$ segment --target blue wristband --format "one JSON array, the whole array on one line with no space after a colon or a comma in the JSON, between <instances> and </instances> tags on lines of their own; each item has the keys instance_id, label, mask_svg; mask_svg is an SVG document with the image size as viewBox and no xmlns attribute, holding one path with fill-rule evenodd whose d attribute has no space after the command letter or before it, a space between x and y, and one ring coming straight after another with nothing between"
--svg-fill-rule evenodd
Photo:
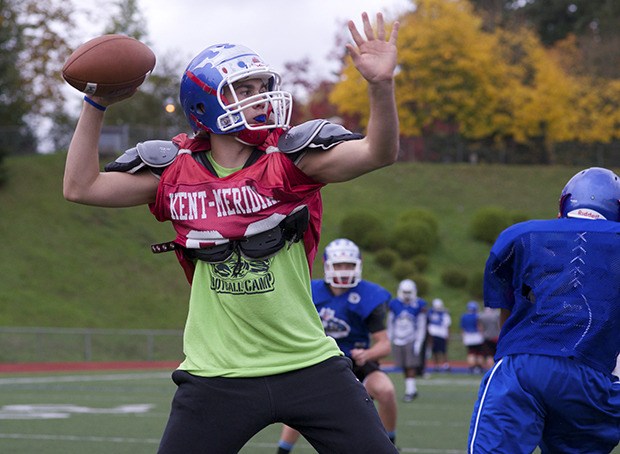
<instances>
[{"instance_id":1,"label":"blue wristband","mask_svg":"<svg viewBox=\"0 0 620 454\"><path fill-rule=\"evenodd\" d=\"M106 111L107 108L104 106L99 104L87 96L85 95L83 100L97 109L101 111Z\"/></svg>"}]
</instances>

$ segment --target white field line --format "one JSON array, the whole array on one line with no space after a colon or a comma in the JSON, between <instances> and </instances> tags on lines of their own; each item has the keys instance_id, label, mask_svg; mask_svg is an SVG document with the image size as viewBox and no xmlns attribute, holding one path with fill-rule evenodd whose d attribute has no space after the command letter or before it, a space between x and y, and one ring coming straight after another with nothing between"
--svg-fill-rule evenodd
<instances>
[{"instance_id":1,"label":"white field line","mask_svg":"<svg viewBox=\"0 0 620 454\"><path fill-rule=\"evenodd\" d=\"M159 444L160 439L146 438L146 439L122 437L107 437L85 436L62 435L40 434L10 434L0 433L0 439L27 440L54 441L96 442L113 443L132 443L155 444Z\"/></svg>"},{"instance_id":2,"label":"white field line","mask_svg":"<svg viewBox=\"0 0 620 454\"><path fill-rule=\"evenodd\" d=\"M52 383L83 382L109 381L130 380L139 380L157 378L170 378L171 372L150 372L148 373L130 373L108 374L100 375L96 374L90 375L87 374L83 375L51 376L23 377L12 377L0 378L0 386L4 385L23 384Z\"/></svg>"}]
</instances>

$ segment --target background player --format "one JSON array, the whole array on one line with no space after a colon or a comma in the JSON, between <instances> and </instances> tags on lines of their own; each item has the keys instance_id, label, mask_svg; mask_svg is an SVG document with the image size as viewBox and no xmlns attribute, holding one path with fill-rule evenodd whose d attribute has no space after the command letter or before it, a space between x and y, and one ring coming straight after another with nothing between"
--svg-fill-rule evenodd
<instances>
[{"instance_id":1,"label":"background player","mask_svg":"<svg viewBox=\"0 0 620 454\"><path fill-rule=\"evenodd\" d=\"M393 358L396 366L402 369L405 379L405 392L403 402L410 402L418 396L416 381L417 372L423 361L423 355L425 355L425 342L427 327L427 321L426 317L427 305L426 301L418 297L416 283L408 278L399 283L397 298L390 301L388 316L388 335L391 341Z\"/></svg>"},{"instance_id":2,"label":"background player","mask_svg":"<svg viewBox=\"0 0 620 454\"><path fill-rule=\"evenodd\" d=\"M531 453L539 445L542 453L609 453L620 441L620 382L612 374L620 348L620 178L610 170L596 167L583 170L570 179L562 191L559 206L559 219L526 221L510 227L501 234L492 248L485 268L484 299L487 306L501 309L503 323L497 347L496 364L484 377L470 423L469 453Z\"/></svg>"},{"instance_id":3,"label":"background player","mask_svg":"<svg viewBox=\"0 0 620 454\"><path fill-rule=\"evenodd\" d=\"M327 335L334 338L345 355L353 361L353 371L373 399L377 402L379 414L391 440L395 441L396 432L397 408L393 383L386 373L380 369L379 360L390 354L390 344L385 325L387 306L391 296L388 291L376 284L362 279L362 259L358 245L347 239L336 239L328 244L324 253L324 280L312 280L312 296ZM290 427L284 425L279 443L279 454L290 452L300 434ZM323 386L330 387L327 381ZM353 413L350 418L356 419Z\"/></svg>"},{"instance_id":4,"label":"background player","mask_svg":"<svg viewBox=\"0 0 620 454\"><path fill-rule=\"evenodd\" d=\"M469 301L466 305L466 312L461 316L460 325L462 341L467 351L467 364L471 373L480 373L484 371L484 337L482 333L482 328L478 318L479 306L478 302L474 301Z\"/></svg>"},{"instance_id":5,"label":"background player","mask_svg":"<svg viewBox=\"0 0 620 454\"><path fill-rule=\"evenodd\" d=\"M478 318L484 339L483 350L483 358L485 370L491 369L494 364L494 359L496 352L498 339L500 331L500 310L488 307L486 307L478 314Z\"/></svg>"},{"instance_id":6,"label":"background player","mask_svg":"<svg viewBox=\"0 0 620 454\"><path fill-rule=\"evenodd\" d=\"M431 341L431 350L436 370L449 371L450 367L448 360L447 352L450 332L449 331L452 322L450 314L446 308L442 299L436 298L432 300L432 306L427 315L428 323L428 334Z\"/></svg>"}]
</instances>

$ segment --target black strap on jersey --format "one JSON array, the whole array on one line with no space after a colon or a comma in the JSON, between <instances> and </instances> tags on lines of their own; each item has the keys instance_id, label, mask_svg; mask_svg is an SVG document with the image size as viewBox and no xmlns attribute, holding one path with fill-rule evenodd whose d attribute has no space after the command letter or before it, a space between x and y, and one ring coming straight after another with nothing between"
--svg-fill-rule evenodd
<instances>
[{"instance_id":1,"label":"black strap on jersey","mask_svg":"<svg viewBox=\"0 0 620 454\"><path fill-rule=\"evenodd\" d=\"M239 256L252 260L266 259L274 255L287 244L296 243L302 239L309 225L309 211L307 206L303 206L282 220L278 225L271 229L261 233L235 240L231 240L223 244L200 249L184 248L176 243L172 242L151 245L152 253L168 252L177 249L182 249L185 256L191 260L201 260L211 263L218 263L226 261L235 253Z\"/></svg>"}]
</instances>

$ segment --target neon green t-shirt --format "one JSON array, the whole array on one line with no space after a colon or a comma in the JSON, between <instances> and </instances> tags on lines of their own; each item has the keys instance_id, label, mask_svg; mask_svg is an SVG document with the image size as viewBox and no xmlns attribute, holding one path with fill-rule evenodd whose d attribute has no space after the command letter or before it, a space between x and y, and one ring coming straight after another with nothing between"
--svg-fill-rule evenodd
<instances>
[{"instance_id":1,"label":"neon green t-shirt","mask_svg":"<svg viewBox=\"0 0 620 454\"><path fill-rule=\"evenodd\" d=\"M186 358L179 368L199 376L252 377L271 375L307 367L342 354L333 339L325 335L321 321L312 301L309 270L303 243L299 242L282 249L273 257L262 260L249 260L235 254L223 263L213 264L201 261L197 261L190 297L189 309L184 336L184 351ZM229 174L238 169L223 169L212 161L218 175Z\"/></svg>"}]
</instances>

